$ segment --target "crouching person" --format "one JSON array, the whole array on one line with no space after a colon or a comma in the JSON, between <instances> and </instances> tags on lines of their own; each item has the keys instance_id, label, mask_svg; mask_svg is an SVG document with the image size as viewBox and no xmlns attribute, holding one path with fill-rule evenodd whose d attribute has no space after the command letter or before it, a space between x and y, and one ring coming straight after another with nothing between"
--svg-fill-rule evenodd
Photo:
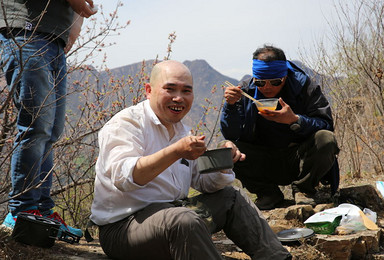
<instances>
[{"instance_id":1,"label":"crouching person","mask_svg":"<svg viewBox=\"0 0 384 260\"><path fill-rule=\"evenodd\" d=\"M290 254L280 243L255 205L240 190L230 186L234 178L233 170L203 174L199 174L195 160L206 150L203 136L189 136L189 130L180 120L189 112L194 98L192 75L186 66L176 61L164 61L154 66L149 83L145 85L147 100L119 112L103 127L99 134L100 153L96 166L95 190L91 218L99 227L99 239L104 252L110 257L116 259L178 259L182 260L193 259L222 259L211 239L211 234L223 229L227 236L238 246L254 259L290 259ZM228 141L222 145L232 148L233 161L244 160L246 156L241 153L232 142ZM202 193L194 198L187 199L190 186Z\"/></svg>"}]
</instances>

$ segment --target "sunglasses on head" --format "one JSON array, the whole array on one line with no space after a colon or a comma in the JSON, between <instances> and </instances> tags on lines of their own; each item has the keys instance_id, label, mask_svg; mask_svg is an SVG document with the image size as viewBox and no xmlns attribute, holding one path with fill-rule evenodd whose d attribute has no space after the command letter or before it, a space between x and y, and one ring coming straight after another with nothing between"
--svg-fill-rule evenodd
<instances>
[{"instance_id":1,"label":"sunglasses on head","mask_svg":"<svg viewBox=\"0 0 384 260\"><path fill-rule=\"evenodd\" d=\"M256 79L255 77L254 82L257 87L264 87L266 84L268 80L272 86L278 86L282 84L284 78L270 79L263 80L259 79Z\"/></svg>"}]
</instances>

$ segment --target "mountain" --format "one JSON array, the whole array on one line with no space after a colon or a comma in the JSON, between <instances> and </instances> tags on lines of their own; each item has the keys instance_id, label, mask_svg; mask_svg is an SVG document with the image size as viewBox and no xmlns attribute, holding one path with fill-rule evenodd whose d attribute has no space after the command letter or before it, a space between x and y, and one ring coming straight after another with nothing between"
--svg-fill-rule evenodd
<instances>
[{"instance_id":1,"label":"mountain","mask_svg":"<svg viewBox=\"0 0 384 260\"><path fill-rule=\"evenodd\" d=\"M77 107L83 105L85 99L80 90L88 86L99 91L110 91L114 89L119 85L121 93L117 93L109 99L104 101L105 104L112 104L115 100L116 95L125 95L127 106L131 105L131 100L138 94L137 89L142 89L149 80L150 72L156 60L148 60L100 72L91 67L71 73L69 80L70 91L75 93L69 96L67 104L69 109L76 112ZM191 61L188 60L183 62L190 70L192 74L194 82L194 90L195 100L190 112L183 121L194 128L201 119L206 123L208 127L212 127L217 121L221 106L224 91L222 87L225 81L229 81L233 84L237 85L239 81L233 78L224 75L217 71L204 60L199 59ZM308 75L316 79L321 79L319 75L299 61L292 61L297 65L303 69ZM251 75L244 75L241 80L251 77ZM206 107L213 107L216 109L210 109L207 114ZM81 94L75 94L78 90ZM326 94L329 91L323 90ZM87 101L92 103L92 100Z\"/></svg>"},{"instance_id":2,"label":"mountain","mask_svg":"<svg viewBox=\"0 0 384 260\"><path fill-rule=\"evenodd\" d=\"M225 81L229 81L233 84L237 84L238 80L231 78L220 73L213 68L204 60L196 60L192 61L186 61L182 63L190 69L192 74L194 83L194 91L195 99L194 104L191 109L190 115L184 120L189 124L196 124L202 116L204 119L204 110L203 106L214 106L220 108L224 93L222 87ZM216 86L216 90L217 91L213 92L213 87ZM213 102L210 105L207 101ZM214 120L213 118L208 121Z\"/></svg>"},{"instance_id":3,"label":"mountain","mask_svg":"<svg viewBox=\"0 0 384 260\"><path fill-rule=\"evenodd\" d=\"M91 86L93 86L99 91L105 91L102 86L107 86L107 90L113 87L109 85L119 84L136 88L143 88L145 83L149 81L150 72L156 60L148 60L100 72L91 67L71 73L69 80L70 92L75 94L68 96L68 108L73 111L82 103L83 97L79 97L75 92L84 88L84 82ZM190 69L192 74L194 83L194 90L195 100L190 112L184 121L190 125L194 125L198 122L200 118L204 117L204 106L215 106L220 107L223 96L222 86L226 80L233 84L237 84L238 80L231 78L220 73L209 65L205 60L194 60L182 62ZM129 94L126 100L131 100L134 94ZM122 89L122 92L129 93L129 89ZM210 117L212 113L209 113L207 120L211 122ZM216 86L216 91L213 91L214 86ZM209 105L207 101L211 102Z\"/></svg>"}]
</instances>

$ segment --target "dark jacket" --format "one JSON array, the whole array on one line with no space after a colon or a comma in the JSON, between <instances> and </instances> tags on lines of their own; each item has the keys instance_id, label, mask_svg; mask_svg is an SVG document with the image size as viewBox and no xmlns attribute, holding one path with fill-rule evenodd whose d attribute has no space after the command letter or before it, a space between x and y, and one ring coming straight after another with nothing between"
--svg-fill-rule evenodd
<instances>
[{"instance_id":1,"label":"dark jacket","mask_svg":"<svg viewBox=\"0 0 384 260\"><path fill-rule=\"evenodd\" d=\"M302 121L300 130L296 133L290 129L289 125L278 123L264 119L258 112L256 105L249 99L244 97L232 106L225 102L221 117L221 130L225 138L234 141L242 141L259 145L269 146L283 148L292 143L301 143L311 135L319 130L324 129L333 131L333 120L329 103L321 91L320 86L313 83L307 75L302 70L291 62L292 69L289 70L287 79L285 85L278 95L290 106L294 113L300 116ZM251 78L240 83L242 90L252 96L256 95L255 94L256 87ZM259 91L256 98L264 98ZM281 108L280 103L277 109Z\"/></svg>"},{"instance_id":2,"label":"dark jacket","mask_svg":"<svg viewBox=\"0 0 384 260\"><path fill-rule=\"evenodd\" d=\"M59 37L66 43L68 39L70 28L73 22L73 11L67 0L16 0L12 1L3 1L7 22L3 14L3 10L0 11L0 28L5 29L8 23L9 29L10 30L14 28L23 29L30 31L35 31Z\"/></svg>"},{"instance_id":3,"label":"dark jacket","mask_svg":"<svg viewBox=\"0 0 384 260\"><path fill-rule=\"evenodd\" d=\"M229 140L236 141L241 141L258 145L268 146L280 148L284 148L293 143L300 143L319 130L324 129L333 131L333 122L330 105L328 101L321 91L320 86L311 81L309 77L299 68L294 64L290 62L290 67L285 85L277 97L281 97L301 119L301 129L295 132L290 129L289 125L278 123L264 119L258 112L256 105L248 98L242 97L240 101L232 105L225 103L222 111L221 120L221 130L224 137ZM322 179L323 184L331 184L332 194L337 191L339 183L339 168L337 158L332 168ZM253 83L253 79L251 78L240 83L242 90L252 96L256 96L257 99L264 98L260 92L254 93L258 90ZM277 109L282 109L279 103Z\"/></svg>"}]
</instances>

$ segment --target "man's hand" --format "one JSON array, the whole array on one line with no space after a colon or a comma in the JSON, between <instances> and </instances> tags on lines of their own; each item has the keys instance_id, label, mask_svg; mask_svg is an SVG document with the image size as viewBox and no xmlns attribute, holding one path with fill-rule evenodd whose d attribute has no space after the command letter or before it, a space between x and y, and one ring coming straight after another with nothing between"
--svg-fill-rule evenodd
<instances>
[{"instance_id":1,"label":"man's hand","mask_svg":"<svg viewBox=\"0 0 384 260\"><path fill-rule=\"evenodd\" d=\"M94 7L93 0L67 0L68 2L71 6L74 11L78 14L83 17L88 18L93 15L98 11L93 9L95 8Z\"/></svg>"},{"instance_id":2,"label":"man's hand","mask_svg":"<svg viewBox=\"0 0 384 260\"><path fill-rule=\"evenodd\" d=\"M196 159L206 151L206 148L204 140L205 136L187 136L155 153L139 158L132 173L134 182L140 185L144 185L151 181L176 161L182 158L193 160Z\"/></svg>"},{"instance_id":3,"label":"man's hand","mask_svg":"<svg viewBox=\"0 0 384 260\"><path fill-rule=\"evenodd\" d=\"M279 98L279 102L283 109L279 110L264 110L258 113L265 118L265 119L279 123L287 124L291 124L298 121L299 117L299 116L294 113L288 104L285 103L282 99L283 98Z\"/></svg>"},{"instance_id":4,"label":"man's hand","mask_svg":"<svg viewBox=\"0 0 384 260\"><path fill-rule=\"evenodd\" d=\"M188 136L181 139L174 144L179 158L183 158L191 160L195 160L196 159L203 154L206 150L207 149L204 141L205 137L206 136Z\"/></svg>"},{"instance_id":5,"label":"man's hand","mask_svg":"<svg viewBox=\"0 0 384 260\"><path fill-rule=\"evenodd\" d=\"M224 97L225 98L227 103L231 105L235 104L236 102L240 100L242 96L241 91L241 87L239 86L235 87L227 87L225 88Z\"/></svg>"},{"instance_id":6,"label":"man's hand","mask_svg":"<svg viewBox=\"0 0 384 260\"><path fill-rule=\"evenodd\" d=\"M238 161L244 161L246 157L246 155L245 154L240 152L240 151L234 143L230 141L226 140L226 141L221 142L218 147L221 148L226 148L224 147L232 148L232 154L233 162L236 163Z\"/></svg>"},{"instance_id":7,"label":"man's hand","mask_svg":"<svg viewBox=\"0 0 384 260\"><path fill-rule=\"evenodd\" d=\"M83 17L82 17L76 13L74 14L73 23L71 27L68 39L68 41L64 49L65 53L68 53L72 47L74 43L80 34L81 29L83 21Z\"/></svg>"}]
</instances>

